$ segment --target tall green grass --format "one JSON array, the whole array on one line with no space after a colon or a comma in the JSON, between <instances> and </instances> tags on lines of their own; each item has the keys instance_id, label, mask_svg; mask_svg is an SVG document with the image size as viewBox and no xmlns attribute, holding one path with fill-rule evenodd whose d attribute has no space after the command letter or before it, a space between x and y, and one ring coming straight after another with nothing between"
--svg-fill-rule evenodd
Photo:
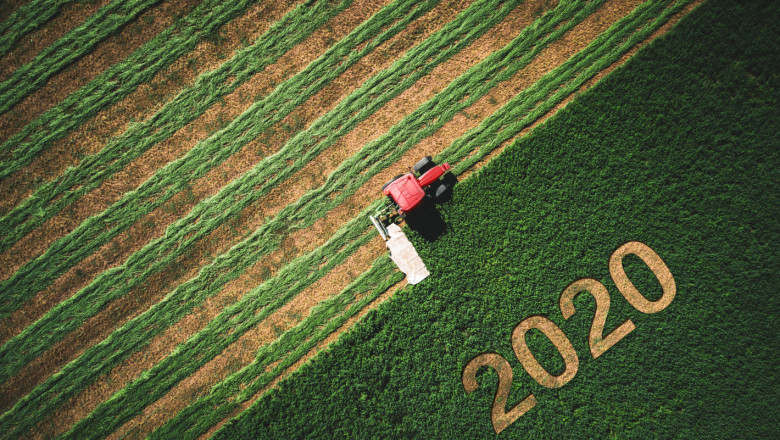
<instances>
[{"instance_id":1,"label":"tall green grass","mask_svg":"<svg viewBox=\"0 0 780 440\"><path fill-rule=\"evenodd\" d=\"M31 32L54 17L60 10L62 6L73 2L73 0L33 0L22 5L18 8L0 24L0 57L2 57L12 50L16 43L26 34Z\"/></svg>"},{"instance_id":2,"label":"tall green grass","mask_svg":"<svg viewBox=\"0 0 780 440\"><path fill-rule=\"evenodd\" d=\"M42 50L33 60L14 71L11 77L0 83L0 114L5 113L25 97L42 87L46 81L66 66L92 51L98 43L138 16L152 6L162 0L116 0L100 9L85 22Z\"/></svg>"},{"instance_id":3,"label":"tall green grass","mask_svg":"<svg viewBox=\"0 0 780 440\"><path fill-rule=\"evenodd\" d=\"M478 354L495 350L511 363L514 373L508 409L533 391L539 403L501 434L534 438L771 438L775 433L778 410L773 382L778 357L773 342L776 335L778 302L775 295L778 228L780 155L775 147L780 81L776 71L778 35L774 30L779 10L769 2L734 3L714 0L703 4L676 27L531 133L515 142L475 176L457 186L452 200L441 212L451 229L433 244L411 236L433 274L427 281L395 296L338 341L326 355L320 355L215 434L214 438L483 438L493 436L489 413L497 384L496 375L487 368L478 376L480 388L469 396L461 383L462 368ZM644 316L623 300L610 280L606 261L615 248L629 240L642 240L659 253L674 275L678 293L673 303L662 312ZM542 313L561 326L579 354L580 368L574 379L559 389L546 389L532 381L515 359L509 338L513 328L527 316ZM589 355L587 336L595 306L586 294L577 302L577 313L566 322L558 312L558 296L568 283L584 276L603 281L612 297L606 330L631 317L637 328L596 360ZM661 294L658 282L641 261L626 257L625 265L631 279L649 299ZM529 335L528 342L537 358L553 373L561 372L562 361L548 340Z\"/></svg>"}]
</instances>

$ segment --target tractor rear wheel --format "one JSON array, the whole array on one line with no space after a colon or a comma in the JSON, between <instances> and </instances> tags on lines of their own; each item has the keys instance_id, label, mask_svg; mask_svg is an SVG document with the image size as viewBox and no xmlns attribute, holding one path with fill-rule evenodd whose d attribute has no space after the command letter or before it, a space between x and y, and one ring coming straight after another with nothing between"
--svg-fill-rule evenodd
<instances>
[{"instance_id":1,"label":"tractor rear wheel","mask_svg":"<svg viewBox=\"0 0 780 440\"><path fill-rule=\"evenodd\" d=\"M447 192L448 188L446 184L442 183L441 182L437 188L436 188L434 197L438 200L440 198Z\"/></svg>"},{"instance_id":2,"label":"tractor rear wheel","mask_svg":"<svg viewBox=\"0 0 780 440\"><path fill-rule=\"evenodd\" d=\"M431 156L427 156L422 159L413 167L413 171L419 175L423 174L427 171L435 166Z\"/></svg>"}]
</instances>

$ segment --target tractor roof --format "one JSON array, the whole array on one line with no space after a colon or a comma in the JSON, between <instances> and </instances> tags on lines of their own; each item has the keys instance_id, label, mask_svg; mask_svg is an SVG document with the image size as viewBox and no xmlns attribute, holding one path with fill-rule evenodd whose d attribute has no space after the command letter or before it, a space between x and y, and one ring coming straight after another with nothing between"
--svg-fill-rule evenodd
<instances>
[{"instance_id":1,"label":"tractor roof","mask_svg":"<svg viewBox=\"0 0 780 440\"><path fill-rule=\"evenodd\" d=\"M412 173L408 173L392 181L384 190L384 194L390 196L399 205L399 209L405 212L413 210L421 202L425 195L424 191L415 177Z\"/></svg>"}]
</instances>

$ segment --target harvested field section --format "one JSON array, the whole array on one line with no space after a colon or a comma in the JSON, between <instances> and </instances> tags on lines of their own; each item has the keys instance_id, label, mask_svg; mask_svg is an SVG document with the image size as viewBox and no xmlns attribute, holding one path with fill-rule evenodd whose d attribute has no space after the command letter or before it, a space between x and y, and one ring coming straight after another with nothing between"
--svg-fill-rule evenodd
<instances>
[{"instance_id":1,"label":"harvested field section","mask_svg":"<svg viewBox=\"0 0 780 440\"><path fill-rule=\"evenodd\" d=\"M382 204L377 188L427 154L451 163L462 181L496 151L552 113L657 33L669 17L687 13L686 2L595 0L550 1L494 0L328 0L266 4L204 0L186 17L197 20L173 33L168 26L151 37L162 64L147 65L136 51L110 63L95 79L60 98L0 147L0 185L11 190L0 217L0 358L0 439L24 437L77 439L138 437L188 439L224 432L225 422L254 410L268 390L369 313L401 280L366 217ZM129 74L100 93L102 77L121 68ZM197 30L199 13L213 23L207 32Z\"/></svg>"},{"instance_id":2,"label":"harvested field section","mask_svg":"<svg viewBox=\"0 0 780 440\"><path fill-rule=\"evenodd\" d=\"M230 232L241 223L232 222L214 233L215 237L202 239L197 245L204 249L188 251L187 260L176 260L172 269L157 277L165 280L166 285L160 285L158 281L143 284L136 288L117 304L113 304L88 322L102 323L97 327L89 326L93 329L91 338L83 334L73 335L59 344L64 350L51 350L45 356L56 353L58 361L51 359L41 359L39 363L45 365L58 365L69 359L67 347L80 350L90 341L110 330L119 323L126 321L128 315L132 316L138 305L153 302L165 295L169 286L192 277L197 268L206 263L207 255L215 255L230 247L231 240L235 240L235 234ZM156 230L161 233L168 224L187 211L194 201L193 188L189 188L185 192L173 198L170 202L135 224L118 238L102 247L106 251L100 251L88 258L55 283L56 288L62 279L78 279L80 284L76 285L76 291L90 282L89 273L99 274L108 269L104 261L107 254L114 264L122 260L123 249L135 250L148 242L150 231ZM52 294L64 296L74 292L73 284L65 284L71 288L67 291L56 291L46 290L38 297L50 304ZM353 15L352 24L356 24L371 12L370 7L344 12ZM323 41L338 35L328 32L315 37ZM351 22L340 15L340 21L345 33L349 30L345 27ZM29 319L31 314L28 308L23 308L21 313L13 316L21 315ZM27 378L19 382L28 388L34 383ZM81 342L77 344L67 343L71 338ZM275 69L281 71L289 71L288 67ZM188 272L175 269L177 268L189 268ZM298 58L299 62L306 62L305 58ZM93 332L98 328L102 329L98 334ZM33 302L33 307L39 306L38 302ZM247 84L257 86L254 82ZM44 373L39 371L38 376ZM307 50L311 50L310 44ZM110 316L114 318L104 319Z\"/></svg>"},{"instance_id":3,"label":"harvested field section","mask_svg":"<svg viewBox=\"0 0 780 440\"><path fill-rule=\"evenodd\" d=\"M0 132L5 134L0 141L4 141L12 134L17 132L36 117L97 76L112 65L124 59L130 54L163 30L173 24L175 17L185 14L198 4L198 0L169 0L158 4L138 16L137 21L129 22L118 34L113 35L98 43L93 50L64 69L55 72L47 73L48 81L38 87L31 87L33 91L17 101L9 111L0 113Z\"/></svg>"},{"instance_id":4,"label":"harvested field section","mask_svg":"<svg viewBox=\"0 0 780 440\"><path fill-rule=\"evenodd\" d=\"M155 146L92 192L68 206L63 213L53 218L16 244L11 250L0 256L11 274L21 266L21 260L39 255L55 240L74 229L84 220L111 206L126 193L152 176L159 167L184 155L196 143L214 134L216 129L245 111L252 103L247 101L246 96L263 96L270 92L274 84L280 83L296 69L301 69L319 55L315 48L325 49L324 43L330 39L343 37L349 30L349 25L355 26L381 5L375 6L349 9L331 20L339 23L338 30L328 31L323 28L304 42L298 45L263 72L254 76L192 123L176 132L172 137ZM257 154L250 153L242 165L244 169L231 170L229 166L217 166L211 174L191 183L164 204L137 221L128 229L64 275L71 278L76 273L81 283L66 291L45 291L40 294L50 302L50 298L67 298L89 282L93 277L107 269L94 264L95 260L109 260L119 264L152 240L160 237L168 225L188 212L190 208L239 175L257 159ZM44 310L38 309L37 315L28 309L20 314L30 317L39 316Z\"/></svg>"},{"instance_id":5,"label":"harvested field section","mask_svg":"<svg viewBox=\"0 0 780 440\"><path fill-rule=\"evenodd\" d=\"M143 363L130 362L125 368L124 379L120 379L117 372L112 373L110 381L114 387L120 386L130 380L143 369L147 369L156 362L174 346L205 325L224 305L236 300L241 293L242 289L231 289L227 287L216 296L208 299L198 311L187 316L168 331L154 339L149 349L135 355L133 359L144 359ZM264 212L260 211L259 217L249 220L245 212L240 215L241 221L232 222L229 226L219 229L200 241L210 244L202 250L198 249L191 251L191 255L202 255L206 252L213 255L228 249L236 239L236 232L255 229L262 221ZM290 242L282 247L286 251L268 255L257 267L253 267L233 283L242 281L243 291L250 288L272 274L278 267L304 249L310 249L314 246L301 246ZM377 55L372 54L367 58L388 58L392 53L399 54L407 45L397 44L398 40L394 38L375 50ZM309 237L303 243L312 244L327 236L321 233L313 234L305 231ZM164 293L163 289L145 285L137 290ZM400 35L404 42L417 40L432 30L419 34L415 33L414 38L410 39L404 35ZM446 15L443 9L434 9L433 18ZM72 405L82 411L88 407L74 401ZM353 79L360 78L354 71L350 70L344 74L352 73L348 76ZM423 26L430 22L428 15L420 19ZM158 346L158 341L166 341L164 345L167 349ZM203 263L202 259L199 264L190 263L186 265L196 267ZM130 294L128 298L135 298L136 294ZM420 28L411 25L412 30ZM263 203L261 207L265 209L267 204ZM365 71L368 65L360 69ZM159 354L150 355L150 352ZM110 314L107 310L104 314Z\"/></svg>"},{"instance_id":6,"label":"harvested field section","mask_svg":"<svg viewBox=\"0 0 780 440\"><path fill-rule=\"evenodd\" d=\"M220 66L228 55L254 41L267 31L271 24L288 12L292 7L282 0L253 5L244 14L222 26L217 38L206 39L198 44L191 52L185 54L114 105L101 108L99 112L69 134L54 143L26 166L15 173L0 181L0 192L6 195L0 202L0 213L6 213L12 207L31 195L40 182L62 175L68 167L78 164L84 157L96 154L104 147L107 139L121 135L132 121L147 121L178 93L193 86L199 76ZM264 16L267 20L258 20L258 16Z\"/></svg>"},{"instance_id":7,"label":"harvested field section","mask_svg":"<svg viewBox=\"0 0 780 440\"><path fill-rule=\"evenodd\" d=\"M5 81L14 70L29 62L43 49L83 22L100 8L108 4L111 0L101 0L92 2L69 2L61 6L55 16L38 28L24 35L12 45L9 51L0 58L0 82ZM5 20L4 14L6 8L11 8L4 3L0 7L0 21Z\"/></svg>"}]
</instances>

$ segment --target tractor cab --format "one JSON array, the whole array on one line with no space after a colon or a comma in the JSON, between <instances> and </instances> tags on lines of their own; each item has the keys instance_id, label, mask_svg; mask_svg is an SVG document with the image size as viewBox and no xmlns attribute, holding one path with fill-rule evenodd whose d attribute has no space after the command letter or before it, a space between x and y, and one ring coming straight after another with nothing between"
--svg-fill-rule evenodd
<instances>
[{"instance_id":1,"label":"tractor cab","mask_svg":"<svg viewBox=\"0 0 780 440\"><path fill-rule=\"evenodd\" d=\"M397 176L383 187L383 193L391 199L399 214L402 218L420 206L426 197L437 199L446 192L447 187L440 179L450 168L448 163L436 166L429 155L421 160L413 167L411 172Z\"/></svg>"}]
</instances>

